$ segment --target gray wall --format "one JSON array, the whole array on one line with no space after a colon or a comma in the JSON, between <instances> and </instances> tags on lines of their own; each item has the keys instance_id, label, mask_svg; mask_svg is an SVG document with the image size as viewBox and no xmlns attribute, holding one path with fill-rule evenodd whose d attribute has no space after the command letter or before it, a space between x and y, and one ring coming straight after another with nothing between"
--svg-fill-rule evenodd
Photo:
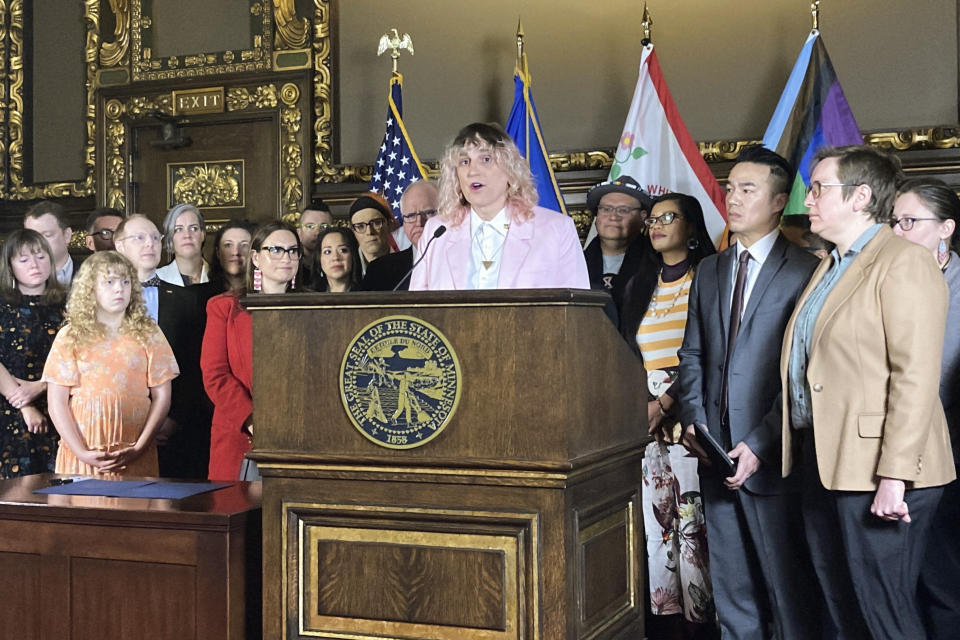
<instances>
[{"instance_id":1,"label":"gray wall","mask_svg":"<svg viewBox=\"0 0 960 640\"><path fill-rule=\"evenodd\" d=\"M631 0L580 2L549 0L458 2L450 0L350 0L340 2L340 80L341 130L344 162L372 162L382 133L390 60L375 57L379 36L392 26L412 35L417 55L402 54L400 69L404 76L405 121L422 159L436 158L461 125L476 120L505 120L511 104L518 6L522 16L536 102L551 151L613 147L619 135L635 84L640 51L642 2ZM681 114L696 140L760 138L811 24L808 2L796 0L688 0L673 2L652 0L653 36L660 62ZM863 131L957 123L957 1L899 2L895 0L831 0L823 3L820 28L847 96Z\"/></svg>"}]
</instances>

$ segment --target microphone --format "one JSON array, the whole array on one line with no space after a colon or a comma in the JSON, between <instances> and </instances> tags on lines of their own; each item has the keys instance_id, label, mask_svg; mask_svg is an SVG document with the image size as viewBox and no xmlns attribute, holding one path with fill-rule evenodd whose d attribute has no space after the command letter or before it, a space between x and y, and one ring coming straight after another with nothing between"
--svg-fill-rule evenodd
<instances>
[{"instance_id":1,"label":"microphone","mask_svg":"<svg viewBox=\"0 0 960 640\"><path fill-rule=\"evenodd\" d=\"M414 270L425 257L432 242L441 236L446 232L447 227L443 225L439 225L436 229L424 249L420 256L410 269L396 286L391 291L397 291L411 276Z\"/></svg>"}]
</instances>

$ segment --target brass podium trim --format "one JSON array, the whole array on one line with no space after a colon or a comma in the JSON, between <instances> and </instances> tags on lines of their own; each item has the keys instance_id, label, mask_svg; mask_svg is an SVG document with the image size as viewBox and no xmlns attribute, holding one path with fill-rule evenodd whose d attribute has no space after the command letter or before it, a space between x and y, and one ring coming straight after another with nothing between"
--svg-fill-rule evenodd
<instances>
[{"instance_id":1,"label":"brass podium trim","mask_svg":"<svg viewBox=\"0 0 960 640\"><path fill-rule=\"evenodd\" d=\"M284 587L281 597L283 611L290 611L290 542L296 544L298 634L302 636L343 640L383 640L399 637L429 637L438 640L503 640L528 637L520 624L525 614L526 591L534 606L530 613L535 631L529 640L540 640L540 586L538 582L540 547L539 519L536 513L477 510L465 510L330 503L282 502L281 509L282 578ZM504 562L505 630L469 629L419 623L390 623L397 626L397 635L383 635L383 623L373 620L316 615L313 622L328 625L325 629L308 628L306 611L317 611L316 595L306 583L306 562L316 568L318 561L317 542L322 540L367 543L389 543L429 548L501 552ZM467 522L477 529L471 532L426 531L413 528L417 523L428 523L441 526L455 522L462 527ZM350 517L372 524L389 517L399 522L391 527L352 527L339 523ZM515 532L489 531L491 525L515 527ZM286 615L283 617L283 637L289 637ZM322 524L324 518L337 519L339 524ZM291 524L295 522L296 538L291 540Z\"/></svg>"}]
</instances>

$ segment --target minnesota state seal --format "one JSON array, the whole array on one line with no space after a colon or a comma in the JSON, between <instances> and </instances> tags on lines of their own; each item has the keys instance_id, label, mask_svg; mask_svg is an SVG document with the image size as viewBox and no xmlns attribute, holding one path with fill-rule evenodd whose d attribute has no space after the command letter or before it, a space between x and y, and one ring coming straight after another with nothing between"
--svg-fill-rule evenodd
<instances>
[{"instance_id":1,"label":"minnesota state seal","mask_svg":"<svg viewBox=\"0 0 960 640\"><path fill-rule=\"evenodd\" d=\"M383 447L399 449L414 448L425 444L437 436L450 421L458 405L462 383L459 360L446 337L435 327L421 320L408 316L389 316L378 320L363 328L349 344L344 355L340 372L340 389L343 405L353 425L368 439Z\"/></svg>"}]
</instances>

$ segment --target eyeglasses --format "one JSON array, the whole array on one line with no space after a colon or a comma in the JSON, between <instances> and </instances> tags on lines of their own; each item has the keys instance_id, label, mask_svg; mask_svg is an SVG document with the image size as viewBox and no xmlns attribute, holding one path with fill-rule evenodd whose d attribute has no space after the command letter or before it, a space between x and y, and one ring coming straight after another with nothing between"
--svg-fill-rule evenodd
<instances>
[{"instance_id":1,"label":"eyeglasses","mask_svg":"<svg viewBox=\"0 0 960 640\"><path fill-rule=\"evenodd\" d=\"M434 217L437 213L437 209L426 209L418 212L413 212L405 214L402 214L402 218L405 223L411 223L417 220L425 221L430 218Z\"/></svg>"},{"instance_id":2,"label":"eyeglasses","mask_svg":"<svg viewBox=\"0 0 960 640\"><path fill-rule=\"evenodd\" d=\"M326 223L306 222L308 223L299 223L298 228L307 230L312 231L324 230L331 226L330 224Z\"/></svg>"},{"instance_id":3,"label":"eyeglasses","mask_svg":"<svg viewBox=\"0 0 960 640\"><path fill-rule=\"evenodd\" d=\"M378 218L365 222L352 223L350 226L353 231L360 234L366 233L368 226L375 233L379 232L383 227L386 222L386 220L382 218Z\"/></svg>"},{"instance_id":4,"label":"eyeglasses","mask_svg":"<svg viewBox=\"0 0 960 640\"><path fill-rule=\"evenodd\" d=\"M926 218L904 217L903 218L897 219L890 222L890 226L893 227L899 226L904 231L910 231L914 226L915 222L922 221L933 221L940 222L939 218Z\"/></svg>"},{"instance_id":5,"label":"eyeglasses","mask_svg":"<svg viewBox=\"0 0 960 640\"><path fill-rule=\"evenodd\" d=\"M87 234L91 237L98 236L104 240L110 241L109 240L113 239L115 233L113 229L106 228Z\"/></svg>"},{"instance_id":6,"label":"eyeglasses","mask_svg":"<svg viewBox=\"0 0 960 640\"><path fill-rule=\"evenodd\" d=\"M807 194L811 195L814 200L821 198L823 188L830 187L853 187L860 186L859 184L837 183L822 183L818 181L812 181L807 190Z\"/></svg>"},{"instance_id":7,"label":"eyeglasses","mask_svg":"<svg viewBox=\"0 0 960 640\"><path fill-rule=\"evenodd\" d=\"M630 207L626 206L614 207L607 205L600 205L598 208L598 214L609 216L613 216L615 215L623 217L629 216L634 214L634 212L641 211L642 207Z\"/></svg>"},{"instance_id":8,"label":"eyeglasses","mask_svg":"<svg viewBox=\"0 0 960 640\"><path fill-rule=\"evenodd\" d=\"M279 245L272 245L270 246L262 246L260 250L268 252L271 259L281 259L285 254L294 260L299 259L301 254L301 250L299 246L284 247Z\"/></svg>"},{"instance_id":9,"label":"eyeglasses","mask_svg":"<svg viewBox=\"0 0 960 640\"><path fill-rule=\"evenodd\" d=\"M196 234L200 232L201 228L198 224L192 224L187 226L178 225L174 227L174 234L182 234L186 232L192 234Z\"/></svg>"},{"instance_id":10,"label":"eyeglasses","mask_svg":"<svg viewBox=\"0 0 960 640\"><path fill-rule=\"evenodd\" d=\"M116 239L122 242L130 241L136 244L145 244L148 240L155 244L160 244L163 238L163 235L157 233L151 234L139 233L141 234L127 235Z\"/></svg>"},{"instance_id":11,"label":"eyeglasses","mask_svg":"<svg viewBox=\"0 0 960 640\"><path fill-rule=\"evenodd\" d=\"M652 227L656 224L659 223L664 226L670 225L677 219L683 217L679 214L674 212L666 212L659 216L645 218L643 222L648 227Z\"/></svg>"}]
</instances>

